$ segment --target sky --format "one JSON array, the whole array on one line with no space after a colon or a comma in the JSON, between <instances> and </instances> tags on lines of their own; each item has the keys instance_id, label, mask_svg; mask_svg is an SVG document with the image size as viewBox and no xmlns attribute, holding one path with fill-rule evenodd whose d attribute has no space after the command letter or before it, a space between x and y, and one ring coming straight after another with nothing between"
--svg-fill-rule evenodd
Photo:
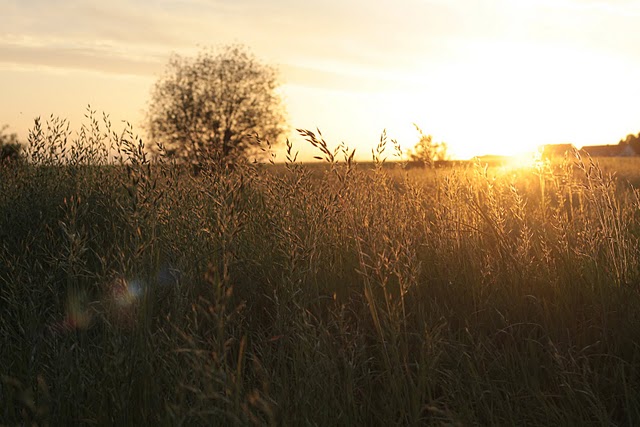
<instances>
[{"instance_id":1,"label":"sky","mask_svg":"<svg viewBox=\"0 0 640 427\"><path fill-rule=\"evenodd\" d=\"M331 146L343 142L355 149L359 160L368 160L384 129L406 149L418 141L414 123L437 140L447 142L453 155L459 159L485 154L516 154L549 143L572 143L578 146L616 143L628 134L640 132L640 0L225 0L0 0L0 122L25 140L35 117L54 115L67 118L74 127L80 125L89 103L94 110L108 113L114 123L127 119L144 137L143 120L151 88L161 75L171 53L194 55L203 47L240 43L249 47L258 58L278 68L289 128L320 129ZM293 131L290 137L303 160L316 153Z\"/></svg>"}]
</instances>

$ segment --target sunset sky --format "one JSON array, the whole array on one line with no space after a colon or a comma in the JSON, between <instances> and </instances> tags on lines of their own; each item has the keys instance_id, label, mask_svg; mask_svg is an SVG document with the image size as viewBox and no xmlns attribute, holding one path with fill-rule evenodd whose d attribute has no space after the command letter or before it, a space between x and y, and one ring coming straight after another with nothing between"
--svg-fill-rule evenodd
<instances>
[{"instance_id":1,"label":"sunset sky","mask_svg":"<svg viewBox=\"0 0 640 427\"><path fill-rule=\"evenodd\" d=\"M629 133L640 133L640 0L328 0L316 1L292 0L108 0L1 0L0 5L0 120L25 139L34 117L55 114L79 123L87 105L110 114L113 121L128 119L139 129L150 90L172 52L191 55L202 46L245 43L259 58L279 68L290 128L320 128L330 144L342 141L357 149L360 160L367 160L383 129L407 148L418 140L412 122L437 139L446 141L459 159L488 153L512 154L531 149L539 144L573 142L576 146L615 143ZM306 159L311 151L296 135L291 136Z\"/></svg>"}]
</instances>

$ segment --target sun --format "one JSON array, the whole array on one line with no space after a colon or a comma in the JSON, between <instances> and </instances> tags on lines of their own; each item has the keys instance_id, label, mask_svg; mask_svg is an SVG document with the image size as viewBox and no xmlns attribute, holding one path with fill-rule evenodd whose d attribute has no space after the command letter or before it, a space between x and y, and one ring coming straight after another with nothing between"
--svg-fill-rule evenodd
<instances>
[{"instance_id":1,"label":"sun","mask_svg":"<svg viewBox=\"0 0 640 427\"><path fill-rule=\"evenodd\" d=\"M456 62L429 73L429 78L421 82L419 73L414 74L414 81L419 83L416 90L397 94L388 101L394 108L393 120L402 131L407 147L418 138L410 124L412 120L437 140L446 142L454 158L467 159L481 155L519 156L534 152L539 145L571 143L577 146L612 143L611 139L627 130L628 112L634 110L631 97L620 98L631 86L625 70L614 58L604 57L597 52L559 47L541 43L513 43L501 41L493 43L480 42L473 47L473 52Z\"/></svg>"}]
</instances>

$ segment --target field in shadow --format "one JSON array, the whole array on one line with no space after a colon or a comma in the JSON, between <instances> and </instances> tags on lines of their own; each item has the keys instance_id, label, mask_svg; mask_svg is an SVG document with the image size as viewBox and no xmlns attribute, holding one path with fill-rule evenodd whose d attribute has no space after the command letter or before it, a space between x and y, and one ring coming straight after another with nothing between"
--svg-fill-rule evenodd
<instances>
[{"instance_id":1,"label":"field in shadow","mask_svg":"<svg viewBox=\"0 0 640 427\"><path fill-rule=\"evenodd\" d=\"M282 165L240 164L231 169L209 165L198 174L162 159L152 164L131 131L114 134L96 124L74 139L55 126L32 133L29 162L0 165L0 420L5 424L35 424L337 425L632 425L640 422L640 202L635 188L638 160L610 161L602 167L588 159L574 158L516 168L475 165L430 169L381 166L379 158L369 168L335 158L312 167L289 161Z\"/></svg>"}]
</instances>

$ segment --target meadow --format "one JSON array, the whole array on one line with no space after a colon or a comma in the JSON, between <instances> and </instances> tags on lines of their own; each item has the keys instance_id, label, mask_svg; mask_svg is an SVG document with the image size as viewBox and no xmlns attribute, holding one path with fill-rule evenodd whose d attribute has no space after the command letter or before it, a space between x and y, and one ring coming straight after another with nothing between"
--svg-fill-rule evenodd
<instances>
[{"instance_id":1,"label":"meadow","mask_svg":"<svg viewBox=\"0 0 640 427\"><path fill-rule=\"evenodd\" d=\"M72 134L60 118L36 123L31 132L26 162L0 164L0 424L71 425L630 425L640 424L640 209L640 159L596 161L578 156L517 166L486 167L479 163L451 168L408 168L401 162L391 164L395 146L383 138L374 150L372 165L356 164L345 146L334 149L317 134L306 134L325 163L311 167L294 161L296 148L289 146L284 164L241 163L230 169L209 165L197 175L161 156L153 162L130 126L114 131L108 121L91 116L81 132Z\"/></svg>"}]
</instances>

